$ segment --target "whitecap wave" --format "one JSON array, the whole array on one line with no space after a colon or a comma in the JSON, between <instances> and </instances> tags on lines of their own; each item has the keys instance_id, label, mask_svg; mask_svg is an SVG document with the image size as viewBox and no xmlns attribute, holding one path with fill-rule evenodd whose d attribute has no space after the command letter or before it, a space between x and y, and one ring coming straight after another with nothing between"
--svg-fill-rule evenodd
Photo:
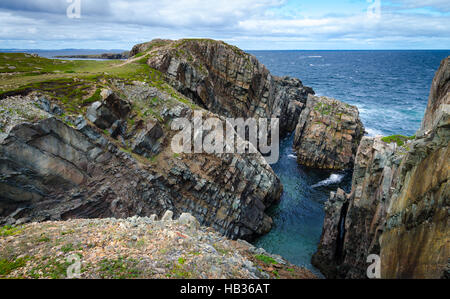
<instances>
[{"instance_id":1,"label":"whitecap wave","mask_svg":"<svg viewBox=\"0 0 450 299\"><path fill-rule=\"evenodd\" d=\"M308 58L322 58L322 56L308 56Z\"/></svg>"},{"instance_id":2,"label":"whitecap wave","mask_svg":"<svg viewBox=\"0 0 450 299\"><path fill-rule=\"evenodd\" d=\"M366 132L367 132L369 137L373 137L382 136L384 135L382 131L377 129L367 128L366 127Z\"/></svg>"},{"instance_id":3,"label":"whitecap wave","mask_svg":"<svg viewBox=\"0 0 450 299\"><path fill-rule=\"evenodd\" d=\"M331 175L328 179L321 181L318 183L310 187L313 188L314 188L336 184L341 183L345 176L344 174L331 174Z\"/></svg>"},{"instance_id":4,"label":"whitecap wave","mask_svg":"<svg viewBox=\"0 0 450 299\"><path fill-rule=\"evenodd\" d=\"M289 154L288 157L289 158L293 159L297 159L297 156L293 154Z\"/></svg>"}]
</instances>

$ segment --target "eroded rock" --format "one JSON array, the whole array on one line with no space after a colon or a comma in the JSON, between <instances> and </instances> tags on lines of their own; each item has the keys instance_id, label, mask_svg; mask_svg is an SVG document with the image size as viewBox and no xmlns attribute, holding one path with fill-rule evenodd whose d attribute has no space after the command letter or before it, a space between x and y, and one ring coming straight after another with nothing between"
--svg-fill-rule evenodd
<instances>
[{"instance_id":1,"label":"eroded rock","mask_svg":"<svg viewBox=\"0 0 450 299\"><path fill-rule=\"evenodd\" d=\"M367 278L366 273L368 264L366 260L369 255L376 254L381 257L381 278L441 278L447 276L450 251L448 246L450 242L449 225L450 190L449 183L450 174L449 170L450 152L448 145L450 141L450 117L446 107L450 104L448 84L449 62L449 57L442 64L435 77L425 118L417 138L401 146L394 143L387 143L378 138L363 138L356 159L351 194L337 197L334 193L326 205L326 215L321 239L318 250L312 261L327 277L350 278Z\"/></svg>"},{"instance_id":2,"label":"eroded rock","mask_svg":"<svg viewBox=\"0 0 450 299\"><path fill-rule=\"evenodd\" d=\"M166 80L175 88L198 104L212 112L223 116L236 118L240 117L247 118L280 118L280 135L285 135L294 130L299 116L308 94L315 94L312 89L304 86L300 80L288 77L280 78L274 76L253 56L248 54L237 48L220 41L206 40L182 40L178 41L156 41L136 46L132 53L139 51L150 51L148 65L166 74Z\"/></svg>"},{"instance_id":3,"label":"eroded rock","mask_svg":"<svg viewBox=\"0 0 450 299\"><path fill-rule=\"evenodd\" d=\"M305 109L301 113L298 124L296 128L294 143L294 148L297 153L298 163L309 167L325 169L331 169L340 170L352 168L359 143L364 133L364 127L359 117L359 113L357 108L341 102L334 99L309 95Z\"/></svg>"}]
</instances>

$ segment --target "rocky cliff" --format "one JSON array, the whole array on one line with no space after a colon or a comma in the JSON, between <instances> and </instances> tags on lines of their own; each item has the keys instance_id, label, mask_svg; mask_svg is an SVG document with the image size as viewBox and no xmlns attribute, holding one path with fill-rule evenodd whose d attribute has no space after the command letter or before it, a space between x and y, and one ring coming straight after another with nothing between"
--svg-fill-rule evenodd
<instances>
[{"instance_id":1,"label":"rocky cliff","mask_svg":"<svg viewBox=\"0 0 450 299\"><path fill-rule=\"evenodd\" d=\"M171 130L171 121L177 117L191 118L195 109L212 117L217 116L197 107L168 87L158 89L142 82L126 83L113 79L103 83L109 87L98 93L98 101L80 109L81 115L72 114L64 102L45 94L33 93L26 96L15 96L2 99L2 130L0 142L0 218L2 223L17 224L31 221L62 220L77 218L129 217L134 215L145 216L162 213L170 208L177 216L184 212L190 212L204 225L210 226L231 238L251 238L269 231L273 221L264 213L268 207L279 199L282 188L279 180L260 154L174 154L169 143L176 132Z\"/></svg>"},{"instance_id":2,"label":"rocky cliff","mask_svg":"<svg viewBox=\"0 0 450 299\"><path fill-rule=\"evenodd\" d=\"M362 138L356 159L351 193L346 195L342 190L332 193L326 205L326 215L321 239L318 250L312 261L328 278L365 278L368 265L366 258L373 253L381 256L381 278L433 278L448 277L448 263L450 255L449 214L449 204L450 192L448 180L450 176L449 167L450 110L449 105L449 57L442 62L433 82L428 107L423 124L417 135L410 138L399 136L392 136L388 138Z\"/></svg>"},{"instance_id":3,"label":"rocky cliff","mask_svg":"<svg viewBox=\"0 0 450 299\"><path fill-rule=\"evenodd\" d=\"M360 140L364 134L364 127L359 117L359 112L357 107L349 105L334 99L309 95L307 100L307 104L301 113L295 133L294 146L299 164L315 168L341 170L345 169L349 169L353 166L354 160Z\"/></svg>"},{"instance_id":4,"label":"rocky cliff","mask_svg":"<svg viewBox=\"0 0 450 299\"><path fill-rule=\"evenodd\" d=\"M149 66L163 73L167 81L176 89L199 105L213 112L226 117L259 118L280 118L280 131L282 135L294 131L301 111L306 102L307 94L315 94L312 89L304 86L300 80L287 77L279 78L270 74L269 70L254 57L235 47L219 41L209 40L186 39L178 41L158 40L135 46L131 52L131 55L147 57Z\"/></svg>"}]
</instances>

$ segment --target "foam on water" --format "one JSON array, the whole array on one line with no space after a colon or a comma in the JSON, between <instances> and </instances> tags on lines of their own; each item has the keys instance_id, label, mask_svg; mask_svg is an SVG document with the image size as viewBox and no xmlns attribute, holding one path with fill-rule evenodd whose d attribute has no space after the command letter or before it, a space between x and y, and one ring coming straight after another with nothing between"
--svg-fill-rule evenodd
<instances>
[{"instance_id":1,"label":"foam on water","mask_svg":"<svg viewBox=\"0 0 450 299\"><path fill-rule=\"evenodd\" d=\"M325 180L321 181L318 183L312 186L311 187L311 188L315 188L323 186L326 186L334 184L339 184L344 179L345 175L343 174L331 174L331 176Z\"/></svg>"},{"instance_id":2,"label":"foam on water","mask_svg":"<svg viewBox=\"0 0 450 299\"><path fill-rule=\"evenodd\" d=\"M365 129L368 134L369 137L384 136L383 132L380 130L375 129L371 128L367 128Z\"/></svg>"},{"instance_id":3,"label":"foam on water","mask_svg":"<svg viewBox=\"0 0 450 299\"><path fill-rule=\"evenodd\" d=\"M412 136L420 126L428 100L428 95L433 77L442 59L450 55L450 50L443 51L263 51L253 52L258 58L275 76L292 76L301 79L304 84L313 88L317 94L334 98L359 107L361 118L370 136L399 134ZM316 252L322 231L324 216L324 204L328 199L331 192L340 188L349 194L351 187L351 175L310 169L297 165L296 156L292 149L294 136L281 141L280 150L280 161L272 168L279 177L284 187L280 203L269 209L268 213L274 221L274 226L271 232L256 241L255 245L264 248L269 252L281 255L294 264L305 267L318 274L310 262L312 255ZM308 56L323 56L311 62Z\"/></svg>"}]
</instances>

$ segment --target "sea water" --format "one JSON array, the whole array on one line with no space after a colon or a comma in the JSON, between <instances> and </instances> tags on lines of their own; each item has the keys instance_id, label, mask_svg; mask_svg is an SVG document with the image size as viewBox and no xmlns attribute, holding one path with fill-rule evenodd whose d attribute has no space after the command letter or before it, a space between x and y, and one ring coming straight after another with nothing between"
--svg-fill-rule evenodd
<instances>
[{"instance_id":1,"label":"sea water","mask_svg":"<svg viewBox=\"0 0 450 299\"><path fill-rule=\"evenodd\" d=\"M419 129L427 105L432 79L440 64L441 60L450 55L450 50L443 51L249 51L255 56L275 75L296 77L302 80L304 85L312 87L317 95L332 97L357 106L369 136L399 134L411 136ZM310 262L320 239L324 215L323 207L331 191L341 188L348 192L351 186L351 172L335 172L312 170L297 165L295 153L292 149L293 139L292 135L281 142L279 162L272 167L281 180L284 188L280 204L269 209L268 214L274 219L274 226L271 232L256 241L255 245L275 254L279 254L294 264L305 267L320 275Z\"/></svg>"}]
</instances>

